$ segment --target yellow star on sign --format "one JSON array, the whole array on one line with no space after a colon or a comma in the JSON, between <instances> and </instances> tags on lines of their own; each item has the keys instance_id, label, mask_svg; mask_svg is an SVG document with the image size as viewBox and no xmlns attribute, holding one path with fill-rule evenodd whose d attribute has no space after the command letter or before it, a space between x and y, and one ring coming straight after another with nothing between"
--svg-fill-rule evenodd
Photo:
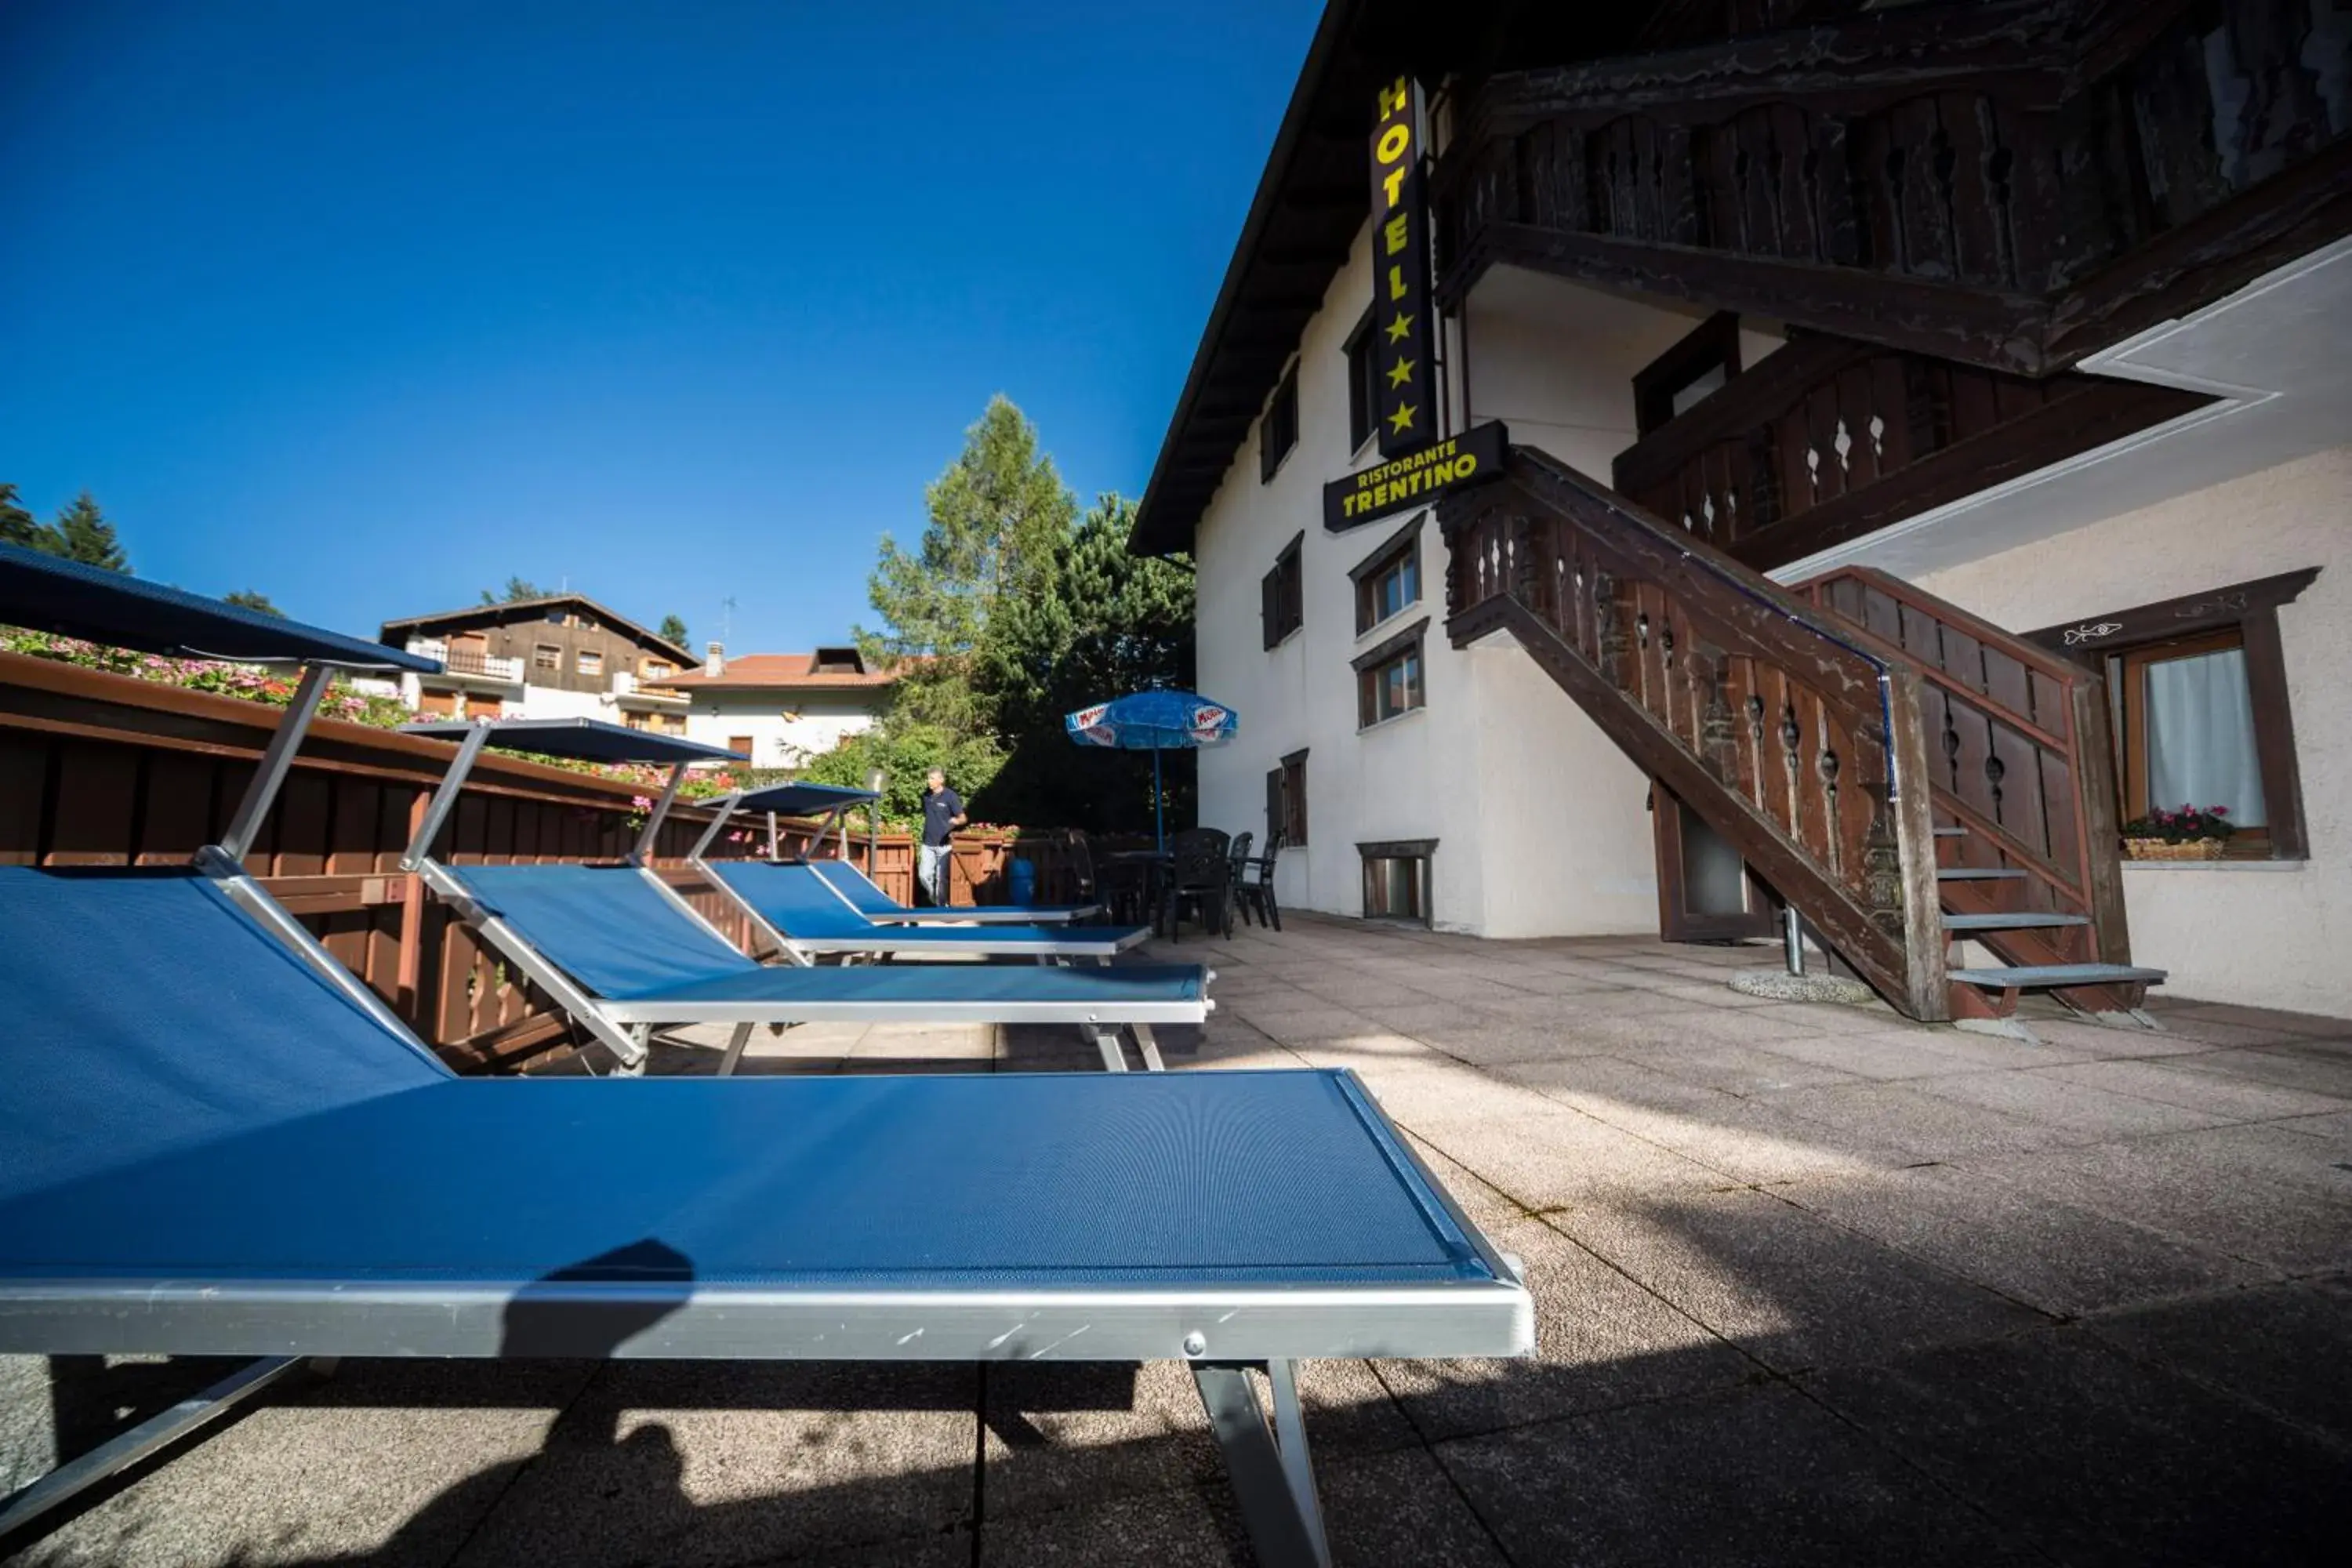
<instances>
[{"instance_id":1,"label":"yellow star on sign","mask_svg":"<svg viewBox=\"0 0 2352 1568\"><path fill-rule=\"evenodd\" d=\"M1410 379L1417 362L1409 358L1402 358L1389 370L1388 376L1391 387L1404 386Z\"/></svg>"},{"instance_id":2,"label":"yellow star on sign","mask_svg":"<svg viewBox=\"0 0 2352 1568\"><path fill-rule=\"evenodd\" d=\"M1389 421L1395 428L1398 433L1402 434L1412 428L1417 407L1409 404L1402 404L1389 417Z\"/></svg>"},{"instance_id":3,"label":"yellow star on sign","mask_svg":"<svg viewBox=\"0 0 2352 1568\"><path fill-rule=\"evenodd\" d=\"M1392 343L1402 342L1410 331L1414 316L1401 313L1391 321L1386 329L1388 341Z\"/></svg>"}]
</instances>

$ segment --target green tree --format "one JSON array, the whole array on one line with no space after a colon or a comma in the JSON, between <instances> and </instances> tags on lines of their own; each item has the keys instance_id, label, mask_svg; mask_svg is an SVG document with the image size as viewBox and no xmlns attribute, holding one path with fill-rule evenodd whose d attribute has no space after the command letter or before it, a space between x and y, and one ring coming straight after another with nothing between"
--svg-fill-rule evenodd
<instances>
[{"instance_id":1,"label":"green tree","mask_svg":"<svg viewBox=\"0 0 2352 1568\"><path fill-rule=\"evenodd\" d=\"M1051 592L1021 594L998 605L974 658L973 684L1010 755L976 808L995 820L1129 830L1150 826L1151 761L1149 752L1077 751L1066 736L1064 716L1090 703L1156 686L1190 689L1194 680L1193 637L1194 576L1189 560L1138 557L1128 551L1135 514L1130 502L1106 493L1055 549ZM1189 817L1193 764L1189 752L1167 753L1166 780L1179 816Z\"/></svg>"},{"instance_id":2,"label":"green tree","mask_svg":"<svg viewBox=\"0 0 2352 1568\"><path fill-rule=\"evenodd\" d=\"M37 521L32 513L19 504L17 487L15 483L0 483L0 543L47 551L43 541L47 532Z\"/></svg>"},{"instance_id":3,"label":"green tree","mask_svg":"<svg viewBox=\"0 0 2352 1568\"><path fill-rule=\"evenodd\" d=\"M971 681L973 658L995 608L1008 598L1050 591L1055 548L1071 529L1077 508L1027 419L1011 401L999 393L966 433L963 451L925 490L928 523L918 550L908 552L885 533L877 569L869 580L869 599L882 626L857 632L866 657L903 671L894 706L909 722L937 724L962 736L983 733L991 721Z\"/></svg>"},{"instance_id":4,"label":"green tree","mask_svg":"<svg viewBox=\"0 0 2352 1568\"><path fill-rule=\"evenodd\" d=\"M485 588L481 594L480 604L488 605L552 596L549 592L518 576L509 575L502 593Z\"/></svg>"},{"instance_id":5,"label":"green tree","mask_svg":"<svg viewBox=\"0 0 2352 1568\"><path fill-rule=\"evenodd\" d=\"M88 490L84 490L61 511L52 530L53 539L42 544L51 552L76 562L126 574L132 573L128 558L115 533Z\"/></svg>"},{"instance_id":6,"label":"green tree","mask_svg":"<svg viewBox=\"0 0 2352 1568\"><path fill-rule=\"evenodd\" d=\"M663 639L683 648L688 646L689 632L687 625L680 616L673 613L665 616L660 624L657 635Z\"/></svg>"},{"instance_id":7,"label":"green tree","mask_svg":"<svg viewBox=\"0 0 2352 1568\"><path fill-rule=\"evenodd\" d=\"M255 590L246 589L224 595L224 602L270 616L283 618L284 614L266 595Z\"/></svg>"},{"instance_id":8,"label":"green tree","mask_svg":"<svg viewBox=\"0 0 2352 1568\"><path fill-rule=\"evenodd\" d=\"M800 776L814 782L864 790L877 769L884 776L881 805L885 822L908 826L920 819L920 797L929 768L940 767L954 788L968 800L988 788L1005 761L992 736L957 735L942 726L887 719L875 727L845 736L836 748L812 760Z\"/></svg>"}]
</instances>

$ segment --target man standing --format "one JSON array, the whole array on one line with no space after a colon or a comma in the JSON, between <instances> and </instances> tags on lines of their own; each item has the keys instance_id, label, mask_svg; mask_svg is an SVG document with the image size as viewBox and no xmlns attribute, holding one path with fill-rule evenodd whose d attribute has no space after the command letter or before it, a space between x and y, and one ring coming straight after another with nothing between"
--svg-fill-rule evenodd
<instances>
[{"instance_id":1,"label":"man standing","mask_svg":"<svg viewBox=\"0 0 2352 1568\"><path fill-rule=\"evenodd\" d=\"M919 877L932 905L943 907L949 903L948 864L952 830L967 822L962 799L947 785L944 772L936 766L928 772L926 790L922 797L923 825L919 860Z\"/></svg>"}]
</instances>

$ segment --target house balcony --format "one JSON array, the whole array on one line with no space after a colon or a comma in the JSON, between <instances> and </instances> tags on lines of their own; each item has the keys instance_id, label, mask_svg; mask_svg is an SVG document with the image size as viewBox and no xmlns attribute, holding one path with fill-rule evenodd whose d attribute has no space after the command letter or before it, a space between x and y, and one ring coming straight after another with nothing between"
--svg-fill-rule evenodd
<instances>
[{"instance_id":1,"label":"house balcony","mask_svg":"<svg viewBox=\"0 0 2352 1568\"><path fill-rule=\"evenodd\" d=\"M684 694L663 688L641 685L638 677L629 671L614 671L612 676L608 697L623 711L686 714L690 701Z\"/></svg>"},{"instance_id":2,"label":"house balcony","mask_svg":"<svg viewBox=\"0 0 2352 1568\"><path fill-rule=\"evenodd\" d=\"M409 652L441 660L445 668L442 676L422 678L436 685L452 684L465 689L513 690L525 684L524 661L519 658L489 655L471 647L453 647L444 639L422 638L411 640L405 647Z\"/></svg>"}]
</instances>

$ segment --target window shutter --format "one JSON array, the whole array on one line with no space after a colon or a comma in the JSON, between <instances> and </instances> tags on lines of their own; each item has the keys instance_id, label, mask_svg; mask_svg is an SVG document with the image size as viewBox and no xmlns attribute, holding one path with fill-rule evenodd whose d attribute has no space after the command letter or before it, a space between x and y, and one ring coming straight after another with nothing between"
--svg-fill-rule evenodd
<instances>
[{"instance_id":1,"label":"window shutter","mask_svg":"<svg viewBox=\"0 0 2352 1568\"><path fill-rule=\"evenodd\" d=\"M1282 569L1278 565L1261 579L1263 647L1269 649L1275 647L1280 637L1279 627L1281 616L1279 582Z\"/></svg>"}]
</instances>

